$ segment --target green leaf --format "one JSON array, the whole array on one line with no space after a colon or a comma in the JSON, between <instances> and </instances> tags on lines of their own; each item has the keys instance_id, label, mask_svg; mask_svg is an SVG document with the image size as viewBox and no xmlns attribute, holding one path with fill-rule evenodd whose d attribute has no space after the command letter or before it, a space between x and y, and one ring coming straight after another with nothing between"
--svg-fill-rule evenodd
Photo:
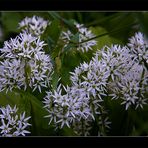
<instances>
[{"instance_id":1,"label":"green leaf","mask_svg":"<svg viewBox=\"0 0 148 148\"><path fill-rule=\"evenodd\" d=\"M29 96L32 98L30 98L31 110L32 128L33 126L32 134L35 135L44 135L49 134L47 135L51 134L52 130L53 131L51 126L48 125L48 119L43 117L49 114L48 113L43 107L43 104L38 100L34 97ZM48 133L45 134L45 132L47 132L48 130ZM50 131L51 129L51 133Z\"/></svg>"},{"instance_id":2,"label":"green leaf","mask_svg":"<svg viewBox=\"0 0 148 148\"><path fill-rule=\"evenodd\" d=\"M148 26L147 28L148 24L148 13L142 12L136 12L138 13L134 13L134 14L136 18L136 20L137 18L139 23L141 28L140 28L146 35L148 38Z\"/></svg>"},{"instance_id":3,"label":"green leaf","mask_svg":"<svg viewBox=\"0 0 148 148\"><path fill-rule=\"evenodd\" d=\"M106 45L109 46L111 46L113 44L122 44L122 41L109 35L106 29L102 27L90 27L90 31L91 29L92 31L95 35L99 35L100 33L100 37L99 37L95 39L97 42L97 47L96 45L95 49L99 49L99 50ZM101 37L101 34L105 34L103 35Z\"/></svg>"},{"instance_id":4,"label":"green leaf","mask_svg":"<svg viewBox=\"0 0 148 148\"><path fill-rule=\"evenodd\" d=\"M9 104L9 105L13 107L14 106L16 105L19 109L19 112L23 112L26 111L27 115L30 115L30 107L29 103L28 98L27 98L23 95L19 94L21 93L15 92L8 92L7 94L3 91L4 92L0 92L0 104L1 106L5 106Z\"/></svg>"},{"instance_id":5,"label":"green leaf","mask_svg":"<svg viewBox=\"0 0 148 148\"><path fill-rule=\"evenodd\" d=\"M61 128L60 135L67 136L77 136L77 135L73 130L72 128L64 127L62 130Z\"/></svg>"},{"instance_id":6,"label":"green leaf","mask_svg":"<svg viewBox=\"0 0 148 148\"><path fill-rule=\"evenodd\" d=\"M47 53L49 54L53 57L51 58L55 58L59 53L59 49L60 49L57 44L58 41L61 33L61 28L59 24L59 21L57 20L53 20L50 26L48 26L45 32L41 37L41 39L46 41L48 45L48 46L45 47L46 54Z\"/></svg>"},{"instance_id":7,"label":"green leaf","mask_svg":"<svg viewBox=\"0 0 148 148\"><path fill-rule=\"evenodd\" d=\"M56 44L59 38L61 31L60 22L57 20L53 20L51 24L47 26L46 30L45 31L41 37L42 40L43 38L43 40L49 37L51 42L52 43Z\"/></svg>"},{"instance_id":8,"label":"green leaf","mask_svg":"<svg viewBox=\"0 0 148 148\"><path fill-rule=\"evenodd\" d=\"M73 19L71 20L67 20L60 16L58 13L54 12L49 12L50 16L57 20L58 20L64 23L66 27L67 26L73 33L75 33L77 32L77 30L74 24L74 20Z\"/></svg>"},{"instance_id":9,"label":"green leaf","mask_svg":"<svg viewBox=\"0 0 148 148\"><path fill-rule=\"evenodd\" d=\"M18 23L19 23L21 19L21 15L19 13L15 12L2 12L1 21L2 19L3 26L6 28L4 28L6 32L14 32L18 33L19 31L18 27Z\"/></svg>"}]
</instances>

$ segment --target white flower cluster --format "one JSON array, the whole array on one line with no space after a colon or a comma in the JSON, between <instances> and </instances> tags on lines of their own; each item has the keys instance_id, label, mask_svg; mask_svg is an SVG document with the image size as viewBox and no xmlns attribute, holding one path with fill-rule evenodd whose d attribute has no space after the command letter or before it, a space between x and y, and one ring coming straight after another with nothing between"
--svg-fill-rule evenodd
<instances>
[{"instance_id":1,"label":"white flower cluster","mask_svg":"<svg viewBox=\"0 0 148 148\"><path fill-rule=\"evenodd\" d=\"M136 33L135 37L132 37L130 40L129 38L130 42L127 46L121 48L120 46L115 45L110 48L107 48L107 50L100 50L102 51L96 53L96 58L102 60L98 60L105 64L106 70L111 74L108 78L107 85L108 94L114 99L115 98L119 98L123 100L124 101L120 104L125 104L126 111L132 104L136 109L139 107L143 108L143 105L146 104L147 99L146 96L148 85L148 73L147 64L146 62L148 58L147 46L146 41L142 35L141 33Z\"/></svg>"},{"instance_id":2,"label":"white flower cluster","mask_svg":"<svg viewBox=\"0 0 148 148\"><path fill-rule=\"evenodd\" d=\"M32 117L27 117L26 119L25 114L25 112L21 113L23 114L18 115L18 109L15 105L13 109L10 105L5 106L7 107L1 107L0 110L0 135L5 137L22 136L27 136L25 135L31 133L27 130L25 129L29 128L27 127L32 125L28 123L28 120Z\"/></svg>"},{"instance_id":3,"label":"white flower cluster","mask_svg":"<svg viewBox=\"0 0 148 148\"><path fill-rule=\"evenodd\" d=\"M44 32L48 25L50 25L50 22L46 20L45 21L42 17L36 16L32 16L34 17L27 17L22 20L19 24L19 28L24 32L26 32L33 35L34 36L39 36L44 33Z\"/></svg>"},{"instance_id":4,"label":"white flower cluster","mask_svg":"<svg viewBox=\"0 0 148 148\"><path fill-rule=\"evenodd\" d=\"M37 89L41 92L41 87L46 87L49 85L50 77L52 70L52 65L51 60L49 56L44 53L43 47L45 46L44 41L41 41L40 38L34 37L30 34L27 34L25 31L24 33L20 33L16 38L12 39L12 38L8 41L4 41L4 46L1 50L0 48L2 62L1 60L0 64L0 68L2 69L0 73L0 91L6 89L6 91L11 90L14 88L18 88L19 89L24 88L25 91L27 87L29 87L33 88L33 91Z\"/></svg>"},{"instance_id":5,"label":"white flower cluster","mask_svg":"<svg viewBox=\"0 0 148 148\"><path fill-rule=\"evenodd\" d=\"M95 46L97 43L97 41L93 40L88 40L94 37L96 36L90 31L92 30L89 30L82 24L75 23L75 25L77 29L79 34L78 36L79 40L78 38L78 43L76 43L76 49L79 51L85 52L85 51L87 52L88 50L92 50L92 46ZM74 34L69 30L65 32L63 31L61 35L61 39L65 42L65 46L63 47L67 47L67 46L70 42L72 38L73 38L75 34Z\"/></svg>"},{"instance_id":6,"label":"white flower cluster","mask_svg":"<svg viewBox=\"0 0 148 148\"><path fill-rule=\"evenodd\" d=\"M76 68L74 73L70 73L73 75L71 79L73 83L71 87L67 86L67 88L66 89L63 85L64 91L63 93L61 86L61 85L53 92L47 92L47 94L45 98L44 99L45 107L49 113L50 114L45 117L47 117L51 118L50 119L49 125L53 120L55 125L61 128L65 125L69 127L72 127L78 135L89 135L89 130L91 129L91 125L94 120L95 122L95 116L104 116L104 114L102 111L102 96L106 96L105 91L106 93L106 79L108 76L108 72L104 71L105 67L101 67L101 63L100 62L96 63L92 61L89 64L85 63ZM102 124L107 124L111 122L109 122L102 122ZM108 126L103 125L106 127Z\"/></svg>"},{"instance_id":7,"label":"white flower cluster","mask_svg":"<svg viewBox=\"0 0 148 148\"><path fill-rule=\"evenodd\" d=\"M110 97L113 99L121 99L122 103L120 104L125 104L125 108L126 110L131 106L135 107L136 110L139 107L143 108L143 105L146 104L147 99L146 96L148 88L148 75L147 62L148 58L147 53L147 44L142 45L140 46L144 48L134 48L134 44L137 47L136 43L130 39L130 44L127 44L131 47L125 46L121 47L120 45L113 45L110 47L104 46L101 51L97 51L92 59L89 63L84 62L79 66L75 68L74 72L71 72L71 76L72 86L65 88L63 85L64 91L62 91L61 85L53 92L47 92L47 95L44 99L45 107L49 113L47 117L51 118L49 124L53 121L56 126L60 126L61 128L65 125L73 127L77 133L82 134L81 130L84 131L83 135L88 135L89 131L84 128L90 129L88 125L94 121L98 118L99 119L98 123L103 129L100 128L99 134L101 135L104 134L105 128L109 128L109 124L108 117L104 117L105 112L103 111L104 106L103 105L104 99L108 99ZM143 53L140 58L137 58L137 54L135 55L134 49L137 52ZM137 33L135 37L132 38L137 41ZM140 38L142 44L144 38ZM80 125L82 121L82 126Z\"/></svg>"},{"instance_id":8,"label":"white flower cluster","mask_svg":"<svg viewBox=\"0 0 148 148\"><path fill-rule=\"evenodd\" d=\"M58 90L54 90L54 92L47 92L47 94L45 98L44 97L45 108L48 110L49 114L48 116L45 116L50 118L50 120L49 125L53 119L55 124L61 128L65 125L68 125L66 126L70 127L71 123L74 122L75 118L77 120L81 120L81 118L87 118L90 114L90 110L87 104L87 97L86 100L81 100L81 98L75 97L73 93L75 93L73 89L67 86L67 88L64 87L66 94L62 94L62 87L60 84L57 89ZM81 94L84 95L86 94Z\"/></svg>"},{"instance_id":9,"label":"white flower cluster","mask_svg":"<svg viewBox=\"0 0 148 148\"><path fill-rule=\"evenodd\" d=\"M145 61L148 65L148 39L140 32L134 34L136 35L132 37L129 39L128 47L129 47L131 52L134 56L136 61L138 62L142 62L144 59Z\"/></svg>"}]
</instances>

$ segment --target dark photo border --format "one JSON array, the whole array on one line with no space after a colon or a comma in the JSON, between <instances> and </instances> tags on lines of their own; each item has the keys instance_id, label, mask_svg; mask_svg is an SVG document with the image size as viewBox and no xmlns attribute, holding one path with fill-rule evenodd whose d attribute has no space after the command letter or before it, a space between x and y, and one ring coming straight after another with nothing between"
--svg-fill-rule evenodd
<instances>
[{"instance_id":1,"label":"dark photo border","mask_svg":"<svg viewBox=\"0 0 148 148\"><path fill-rule=\"evenodd\" d=\"M148 11L148 6L146 3L147 0L138 0L140 1L132 0L0 0L0 10L3 11ZM126 148L127 147L132 148L138 147L140 148L147 147L148 141L148 137L120 137L116 136L118 137L24 137L8 138L4 138L0 137L0 147L19 148L25 147L26 148L34 148L38 147L45 148L62 148L60 147L69 148L82 148L86 147L95 148L109 147L118 148L122 147Z\"/></svg>"},{"instance_id":2,"label":"dark photo border","mask_svg":"<svg viewBox=\"0 0 148 148\"><path fill-rule=\"evenodd\" d=\"M4 147L5 148L9 147L10 148L37 148L35 147L44 148L87 148L85 147L94 148L146 148L147 146L148 137L120 137L116 136L118 137L20 137L2 138L1 136L0 140L0 144L2 148Z\"/></svg>"},{"instance_id":3,"label":"dark photo border","mask_svg":"<svg viewBox=\"0 0 148 148\"><path fill-rule=\"evenodd\" d=\"M64 10L71 11L99 11L122 11L120 10L126 11L130 10L134 11L141 10L145 11L148 9L147 4L146 5L147 0L0 0L0 10L16 10L20 11L25 10L30 11L34 10L39 11L46 11L53 10L66 11Z\"/></svg>"}]
</instances>

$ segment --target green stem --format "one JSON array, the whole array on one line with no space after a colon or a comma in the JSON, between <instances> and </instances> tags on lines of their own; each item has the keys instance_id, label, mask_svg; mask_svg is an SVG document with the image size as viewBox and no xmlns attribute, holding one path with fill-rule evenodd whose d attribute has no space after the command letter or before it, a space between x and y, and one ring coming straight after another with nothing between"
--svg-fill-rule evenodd
<instances>
[{"instance_id":1,"label":"green stem","mask_svg":"<svg viewBox=\"0 0 148 148\"><path fill-rule=\"evenodd\" d=\"M96 36L83 41L78 43L78 42L69 41L74 44L81 44L89 41L92 40L99 38L103 36L110 35L108 34L112 34L115 33L113 34L120 32L118 31L124 30L131 25L135 25L138 23L133 23L126 25L123 27L116 29L112 30L112 31L101 34Z\"/></svg>"},{"instance_id":2,"label":"green stem","mask_svg":"<svg viewBox=\"0 0 148 148\"><path fill-rule=\"evenodd\" d=\"M105 135L106 137L106 132L104 122L103 112L101 108L100 109L101 117L101 123L102 121L101 129L104 137Z\"/></svg>"},{"instance_id":3,"label":"green stem","mask_svg":"<svg viewBox=\"0 0 148 148\"><path fill-rule=\"evenodd\" d=\"M148 65L146 61L146 60L143 59L144 66L145 66L148 71Z\"/></svg>"},{"instance_id":4,"label":"green stem","mask_svg":"<svg viewBox=\"0 0 148 148\"><path fill-rule=\"evenodd\" d=\"M27 66L27 62L25 58L25 68L24 66L25 70L25 79L27 87L26 90L28 92L30 92L29 83L28 79Z\"/></svg>"}]
</instances>

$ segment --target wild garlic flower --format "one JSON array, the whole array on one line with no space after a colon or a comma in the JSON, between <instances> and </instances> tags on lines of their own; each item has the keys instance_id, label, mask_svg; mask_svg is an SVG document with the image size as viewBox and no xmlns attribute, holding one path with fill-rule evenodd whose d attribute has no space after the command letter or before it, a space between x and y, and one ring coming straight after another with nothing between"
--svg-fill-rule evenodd
<instances>
[{"instance_id":1,"label":"wild garlic flower","mask_svg":"<svg viewBox=\"0 0 148 148\"><path fill-rule=\"evenodd\" d=\"M103 100L106 95L108 95L112 97L112 99L117 99L119 98L123 100L122 104L125 104L125 109L127 110L131 105L135 106L135 108L141 107L142 108L148 98L147 99L145 93L146 95L148 88L148 73L147 69L135 61L136 58L134 54L131 54L131 52L129 48L125 46L122 47L118 45L113 45L110 47L104 46L101 50L96 52L95 55L89 63L85 63L85 62L79 66L75 68L74 72L71 73L71 80L74 86L76 86L79 88L86 90L85 93L90 98L96 103L93 104L98 104L98 106L100 105L100 101ZM96 105L94 105L96 110L98 109ZM96 99L99 98L100 100Z\"/></svg>"},{"instance_id":2,"label":"wild garlic flower","mask_svg":"<svg viewBox=\"0 0 148 148\"><path fill-rule=\"evenodd\" d=\"M97 115L101 114L101 108L103 100L103 96L106 96L106 89L107 81L109 76L109 72L106 68L106 65L105 65L99 61L91 60L90 63L86 63L80 64L80 66L76 67L74 72L71 72L71 76L72 86L63 87L64 89L61 88L60 84L56 91L55 89L53 92L47 92L47 94L45 98L44 99L45 107L49 113L49 115L45 116L50 118L49 124L53 121L56 126L60 126L61 128L65 125L69 127L75 127L75 125L79 122L88 122L92 123L95 119L95 115ZM83 135L88 134L86 130L86 133L82 133L85 134Z\"/></svg>"},{"instance_id":3,"label":"wild garlic flower","mask_svg":"<svg viewBox=\"0 0 148 148\"><path fill-rule=\"evenodd\" d=\"M122 99L124 101L120 104L125 104L126 108L126 111L129 107L129 106L133 105L135 108L136 110L139 107L143 108L143 105L146 104L148 97L147 99L145 94L146 94L148 86L147 85L148 79L148 75L147 71L145 74L145 71L142 65L138 65L136 62L131 69L125 74L121 76L121 78L117 83L116 87L119 87L115 90L118 91L118 98ZM146 80L147 78L147 82Z\"/></svg>"},{"instance_id":4,"label":"wild garlic flower","mask_svg":"<svg viewBox=\"0 0 148 148\"><path fill-rule=\"evenodd\" d=\"M100 61L94 62L95 61L90 61L90 63L85 63L85 62L76 68L74 72L71 72L71 78L73 85L78 86L78 88L80 88L84 90L88 97L96 99L96 102L100 102L102 99L101 95L102 96L104 96L106 93L106 84L107 79L109 76L109 71L106 71L106 67ZM96 105L98 103L94 103L95 107Z\"/></svg>"},{"instance_id":5,"label":"wild garlic flower","mask_svg":"<svg viewBox=\"0 0 148 148\"><path fill-rule=\"evenodd\" d=\"M24 32L26 32L33 35L34 36L39 36L44 33L44 32L48 25L50 25L50 22L46 20L45 21L42 17L36 16L32 16L34 17L27 17L22 20L19 24L19 28Z\"/></svg>"},{"instance_id":6,"label":"wild garlic flower","mask_svg":"<svg viewBox=\"0 0 148 148\"><path fill-rule=\"evenodd\" d=\"M51 124L55 125L55 128L63 128L64 126L71 127L77 135L81 135L86 136L90 135L90 130L91 132L93 122L95 122L95 117L97 118L100 116L104 115L101 104L97 103L99 102L103 102L98 99L95 100L91 99L83 88L79 88L76 86L70 86L72 87L67 86L66 89L63 85L63 90L60 84L57 89L52 92L47 92L47 94L44 99L43 103L45 104L44 109L45 107L49 114L44 117L49 118L49 124ZM102 125L100 121L98 123L99 126L102 126L103 123L104 125L105 123L104 128L108 128L108 127L110 123L106 120L108 119L104 119L100 120L105 122L102 122Z\"/></svg>"},{"instance_id":7,"label":"wild garlic flower","mask_svg":"<svg viewBox=\"0 0 148 148\"><path fill-rule=\"evenodd\" d=\"M24 32L19 35L15 38L4 42L4 48L0 49L2 61L0 63L1 63L1 67L3 70L0 74L0 83L1 83L0 87L0 91L6 89L6 91L12 90L14 88L22 89L26 90L27 87L32 87L33 91L37 89L41 92L41 87L45 87L49 86L50 77L52 72L52 66L53 68L49 55L46 55L43 49L44 45L45 47L44 41L41 41L40 38L34 37L30 34L28 34Z\"/></svg>"},{"instance_id":8,"label":"wild garlic flower","mask_svg":"<svg viewBox=\"0 0 148 148\"><path fill-rule=\"evenodd\" d=\"M99 51L96 52L94 57L93 58L94 62L97 63L101 61L102 65L104 65L104 66L108 72L110 74L108 74L110 78L109 79L113 81L115 81L115 77L121 77L119 76L123 73L125 73L129 70L133 63L131 60L131 54L130 56L129 51L127 47L122 47L119 45L112 45L111 47L105 46Z\"/></svg>"},{"instance_id":9,"label":"wild garlic flower","mask_svg":"<svg viewBox=\"0 0 148 148\"><path fill-rule=\"evenodd\" d=\"M9 105L5 106L7 107L1 107L0 110L0 135L6 137L25 136L31 133L26 129L30 126L32 125L28 123L28 120L32 117L28 116L30 117L25 117L25 112L21 113L23 114L18 114L18 109L15 104L14 108L13 108Z\"/></svg>"},{"instance_id":10,"label":"wild garlic flower","mask_svg":"<svg viewBox=\"0 0 148 148\"><path fill-rule=\"evenodd\" d=\"M83 103L82 100L77 97L73 96L72 93L71 88L67 86L67 88L63 87L65 92L67 93L63 94L62 86L60 84L57 89L58 90L54 90L54 92L47 92L47 94L45 97L43 103L44 101L45 107L49 113L50 114L44 117L46 117L50 118L49 125L53 121L54 125L55 123L56 128L58 127L63 128L65 125L69 127L69 129L75 120L79 120L82 118L86 118L89 116L90 112L90 110L84 99Z\"/></svg>"},{"instance_id":11,"label":"wild garlic flower","mask_svg":"<svg viewBox=\"0 0 148 148\"><path fill-rule=\"evenodd\" d=\"M125 109L127 110L131 105L135 106L135 109L139 107L143 108L143 105L146 104L147 97L146 99L145 95L147 90L148 78L148 72L143 66L136 62L137 58L135 54L131 54L131 50L127 47L122 47L115 45L110 48L105 49L107 50L102 50L96 54L97 58L101 59L102 61L106 66L106 67L110 72L110 77L107 83L107 88L109 96L112 96L112 99L117 99L119 98L124 100L121 104L125 104Z\"/></svg>"},{"instance_id":12,"label":"wild garlic flower","mask_svg":"<svg viewBox=\"0 0 148 148\"><path fill-rule=\"evenodd\" d=\"M97 43L98 42L92 39L90 39L96 36L87 28L83 26L85 25L81 24L75 23L75 27L77 28L78 32L78 43L76 43L76 49L79 51L85 52L86 50L86 52L93 49L91 48L97 44ZM67 47L67 46L70 42L72 38L73 38L75 34L74 34L69 30L65 32L63 31L61 35L61 39L65 42L65 46L63 47Z\"/></svg>"},{"instance_id":13,"label":"wild garlic flower","mask_svg":"<svg viewBox=\"0 0 148 148\"><path fill-rule=\"evenodd\" d=\"M11 92L13 88L16 88L21 89L22 86L24 86L26 90L27 85L26 87L26 81L24 73L25 73L24 70L24 64L21 63L20 59L16 60L17 59L12 59L11 61L6 59L4 62L1 62L1 68L3 69L0 73L0 83L1 83L0 87L0 91L3 91L5 88L7 93L10 89Z\"/></svg>"}]
</instances>

